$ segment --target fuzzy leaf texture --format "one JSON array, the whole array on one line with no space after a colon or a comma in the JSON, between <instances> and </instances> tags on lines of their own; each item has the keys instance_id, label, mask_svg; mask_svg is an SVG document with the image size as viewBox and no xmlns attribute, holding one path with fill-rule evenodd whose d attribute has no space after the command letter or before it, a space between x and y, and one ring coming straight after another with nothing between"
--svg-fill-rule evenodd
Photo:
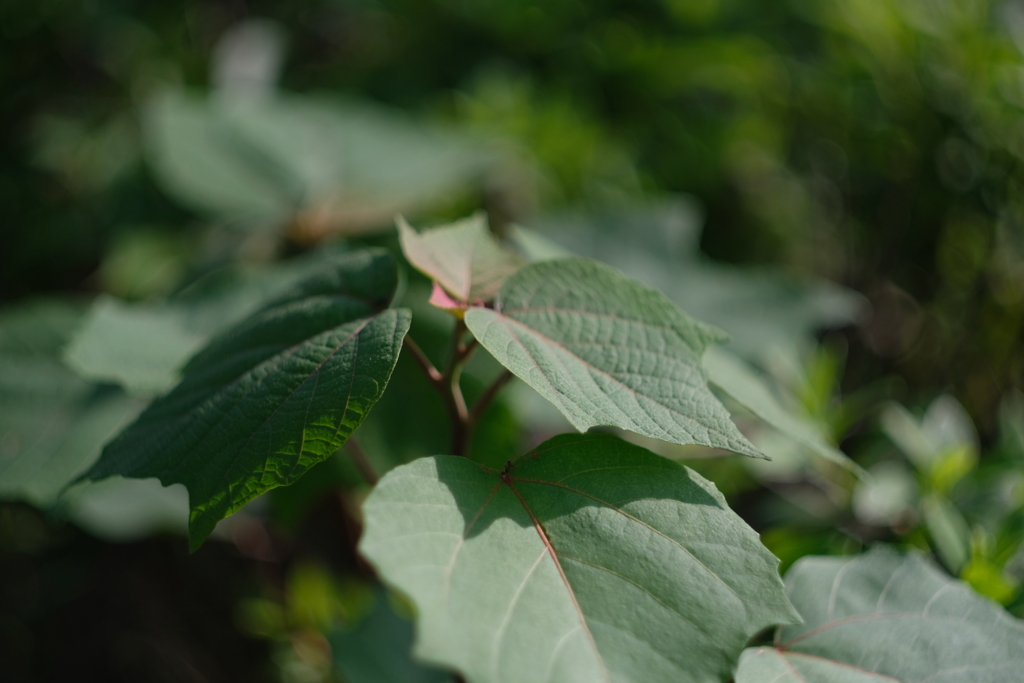
<instances>
[{"instance_id":1,"label":"fuzzy leaf texture","mask_svg":"<svg viewBox=\"0 0 1024 683\"><path fill-rule=\"evenodd\" d=\"M181 483L188 487L190 502L189 536L191 549L198 549L218 521L266 490L296 481L306 471L335 452L362 421L383 392L395 364L411 319L408 310L383 309L393 295L397 281L394 260L385 252L367 251L343 256L330 267L316 271L273 302L215 339L185 366L182 380L171 392L153 402L138 419L105 448L100 459L83 477L94 480L116 475L139 478L156 477L165 485Z\"/></svg>"},{"instance_id":2,"label":"fuzzy leaf texture","mask_svg":"<svg viewBox=\"0 0 1024 683\"><path fill-rule=\"evenodd\" d=\"M471 308L464 317L469 330L495 358L557 407L580 432L596 426L612 426L678 444L696 444L720 448L756 457L764 457L735 427L726 409L710 391L700 357L711 344L725 340L721 332L689 317L660 293L603 264L585 258L570 258L534 263L520 270L503 283L493 309Z\"/></svg>"},{"instance_id":3,"label":"fuzzy leaf texture","mask_svg":"<svg viewBox=\"0 0 1024 683\"><path fill-rule=\"evenodd\" d=\"M750 648L743 654L735 683L876 683L897 681L901 683L1002 683L1018 679L1024 666L1024 623L1010 616L999 605L974 592L967 584L954 580L918 554L904 555L882 546L856 558L804 558L795 564L786 577L787 593L805 620L801 625L780 628L773 647Z\"/></svg>"},{"instance_id":4,"label":"fuzzy leaf texture","mask_svg":"<svg viewBox=\"0 0 1024 683\"><path fill-rule=\"evenodd\" d=\"M415 654L428 662L459 669L471 683L718 682L727 679L748 637L768 625L791 622L797 617L784 595L776 558L760 544L757 534L730 510L716 488L691 470L608 434L557 436L499 473L454 455L424 458L389 472L364 504L365 530L360 549L385 579L413 599L419 616Z\"/></svg>"},{"instance_id":5,"label":"fuzzy leaf texture","mask_svg":"<svg viewBox=\"0 0 1024 683\"><path fill-rule=\"evenodd\" d=\"M402 251L413 266L436 282L458 302L487 302L493 299L506 279L525 264L525 259L515 252L503 247L489 231L485 214L481 212L457 222L418 233L402 218L397 219Z\"/></svg>"}]
</instances>

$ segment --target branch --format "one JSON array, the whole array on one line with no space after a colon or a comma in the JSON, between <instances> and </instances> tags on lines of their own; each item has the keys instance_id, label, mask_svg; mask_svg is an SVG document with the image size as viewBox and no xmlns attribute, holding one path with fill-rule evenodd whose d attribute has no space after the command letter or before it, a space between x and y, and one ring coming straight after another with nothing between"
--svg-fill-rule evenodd
<instances>
[{"instance_id":1,"label":"branch","mask_svg":"<svg viewBox=\"0 0 1024 683\"><path fill-rule=\"evenodd\" d=\"M429 381L437 387L441 387L444 378L441 372L437 370L426 355L408 334L403 341L403 346L411 353L413 358L423 371L427 377Z\"/></svg>"},{"instance_id":2,"label":"branch","mask_svg":"<svg viewBox=\"0 0 1024 683\"><path fill-rule=\"evenodd\" d=\"M479 398L469 414L469 418L470 430L474 427L489 405L500 391L514 376L510 370L506 370L493 381Z\"/></svg>"},{"instance_id":3,"label":"branch","mask_svg":"<svg viewBox=\"0 0 1024 683\"><path fill-rule=\"evenodd\" d=\"M376 486L379 480L379 476L367 457L365 453L354 437L350 437L345 443L344 446L363 478L372 486Z\"/></svg>"}]
</instances>

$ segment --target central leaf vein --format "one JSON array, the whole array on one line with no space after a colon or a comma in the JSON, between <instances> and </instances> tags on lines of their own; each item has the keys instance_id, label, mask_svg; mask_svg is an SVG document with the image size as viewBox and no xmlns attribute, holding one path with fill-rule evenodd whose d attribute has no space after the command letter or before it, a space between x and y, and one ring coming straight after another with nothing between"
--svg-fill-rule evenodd
<instances>
[{"instance_id":1,"label":"central leaf vein","mask_svg":"<svg viewBox=\"0 0 1024 683\"><path fill-rule=\"evenodd\" d=\"M578 601L573 588L566 575L556 552L548 536L541 523L513 483L512 479L506 476L502 479L519 501L531 519L535 528L552 560L565 586L580 621L581 625L585 632L605 675L605 679L611 683L611 679L606 665Z\"/></svg>"}]
</instances>

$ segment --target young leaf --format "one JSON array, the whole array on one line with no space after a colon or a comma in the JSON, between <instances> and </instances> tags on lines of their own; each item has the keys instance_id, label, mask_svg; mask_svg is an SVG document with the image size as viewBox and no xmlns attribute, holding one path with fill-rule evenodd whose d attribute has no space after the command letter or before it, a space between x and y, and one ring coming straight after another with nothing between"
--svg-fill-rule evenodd
<instances>
[{"instance_id":1,"label":"young leaf","mask_svg":"<svg viewBox=\"0 0 1024 683\"><path fill-rule=\"evenodd\" d=\"M1009 616L1001 607L944 574L918 554L901 554L882 546L855 558L804 558L794 565L786 577L787 593L805 620L802 625L779 628L774 647L748 648L740 662L735 683L878 683L886 680L907 683L1001 683L1016 678L1024 665L1024 623Z\"/></svg>"},{"instance_id":2,"label":"young leaf","mask_svg":"<svg viewBox=\"0 0 1024 683\"><path fill-rule=\"evenodd\" d=\"M411 318L407 310L377 310L391 298L397 281L394 262L386 253L368 251L340 259L334 272L321 272L299 284L272 304L217 338L185 366L181 384L148 407L137 420L104 449L101 458L83 477L94 480L113 475L159 478L164 484L183 483L189 490L191 513L189 522L190 546L196 550L218 521L266 490L293 482L340 447L380 397L394 367Z\"/></svg>"},{"instance_id":3,"label":"young leaf","mask_svg":"<svg viewBox=\"0 0 1024 683\"><path fill-rule=\"evenodd\" d=\"M381 481L364 506L366 526L360 549L387 581L406 593L418 607L418 636L414 652L427 661L456 668L474 683L509 681L633 681L646 683L725 680L748 637L767 625L795 619L777 574L778 560L761 545L755 532L730 510L714 486L689 469L607 434L557 436L499 473L453 455L425 458L393 470Z\"/></svg>"},{"instance_id":4,"label":"young leaf","mask_svg":"<svg viewBox=\"0 0 1024 683\"><path fill-rule=\"evenodd\" d=\"M494 310L473 307L464 315L468 328L496 359L558 407L576 428L582 431L594 426L609 425L678 444L698 444L726 449L757 457L764 457L734 426L728 413L708 388L701 357L709 345L723 340L722 333L687 316L660 293L590 259L570 258L536 263L520 270L506 281L496 298Z\"/></svg>"},{"instance_id":5,"label":"young leaf","mask_svg":"<svg viewBox=\"0 0 1024 683\"><path fill-rule=\"evenodd\" d=\"M487 302L493 299L504 281L525 264L525 260L518 254L501 246L488 230L486 214L480 212L466 219L444 226L418 233L400 216L397 221L402 249L406 257L412 265L439 284L458 302Z\"/></svg>"}]
</instances>

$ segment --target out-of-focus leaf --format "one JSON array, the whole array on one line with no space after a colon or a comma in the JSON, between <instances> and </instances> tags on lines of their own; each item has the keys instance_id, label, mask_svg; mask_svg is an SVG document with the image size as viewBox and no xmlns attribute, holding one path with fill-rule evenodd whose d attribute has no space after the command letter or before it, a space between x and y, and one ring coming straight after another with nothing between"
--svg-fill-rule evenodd
<instances>
[{"instance_id":1,"label":"out-of-focus leaf","mask_svg":"<svg viewBox=\"0 0 1024 683\"><path fill-rule=\"evenodd\" d=\"M1024 664L1024 623L1011 617L998 605L973 592L968 586L949 578L918 554L902 555L890 549L878 548L855 558L808 557L798 561L786 575L786 591L804 620L801 625L780 627L773 645L746 649L740 661L735 683L867 683L890 680L905 683L1002 683L1016 678Z\"/></svg>"},{"instance_id":2,"label":"out-of-focus leaf","mask_svg":"<svg viewBox=\"0 0 1024 683\"><path fill-rule=\"evenodd\" d=\"M919 423L911 413L904 407L898 404L890 404L881 414L880 423L887 436L907 455L915 466L921 469L927 468L932 459L936 455L934 445L930 442L921 429Z\"/></svg>"},{"instance_id":3,"label":"out-of-focus leaf","mask_svg":"<svg viewBox=\"0 0 1024 683\"><path fill-rule=\"evenodd\" d=\"M396 362L411 317L407 310L380 310L393 296L397 278L394 261L386 253L364 250L339 259L331 269L316 272L239 325L216 338L184 367L182 383L149 406L138 419L105 448L100 459L83 477L94 480L116 475L138 478L157 477L165 484L184 483L189 491L191 512L189 527L191 548L196 549L219 521L264 491L296 481L306 470L329 457L347 439L382 394Z\"/></svg>"},{"instance_id":4,"label":"out-of-focus leaf","mask_svg":"<svg viewBox=\"0 0 1024 683\"><path fill-rule=\"evenodd\" d=\"M392 110L365 103L281 95L252 102L227 98L203 99L170 90L152 101L146 111L144 130L148 156L164 187L182 201L217 218L262 223L294 222L294 228L314 239L328 232L354 232L383 228L396 212L412 211L431 203L479 175L491 164L495 156L484 142L408 120Z\"/></svg>"},{"instance_id":5,"label":"out-of-focus leaf","mask_svg":"<svg viewBox=\"0 0 1024 683\"><path fill-rule=\"evenodd\" d=\"M366 530L360 548L385 578L416 602L419 624L415 653L428 661L454 667L472 681L707 681L725 679L746 639L764 626L793 619L776 572L777 560L766 551L755 534L728 507L714 486L688 469L607 434L557 436L499 473L462 458L438 455L392 470L365 503Z\"/></svg>"},{"instance_id":6,"label":"out-of-focus leaf","mask_svg":"<svg viewBox=\"0 0 1024 683\"><path fill-rule=\"evenodd\" d=\"M736 428L722 404L711 394L700 358L708 346L723 339L720 332L687 316L659 293L602 264L587 259L573 258L531 264L505 281L492 309L473 307L466 312L466 324L483 346L500 362L550 401L581 431L606 424L677 444L699 444L764 457Z\"/></svg>"},{"instance_id":7,"label":"out-of-focus leaf","mask_svg":"<svg viewBox=\"0 0 1024 683\"><path fill-rule=\"evenodd\" d=\"M187 533L189 514L189 498L187 489L179 484L165 487L156 479L128 479L113 477L102 481L75 486L67 494L66 501L62 502L62 514L92 535L109 542L132 542L162 533L183 534Z\"/></svg>"},{"instance_id":8,"label":"out-of-focus leaf","mask_svg":"<svg viewBox=\"0 0 1024 683\"><path fill-rule=\"evenodd\" d=\"M938 494L947 495L953 488L960 481L974 469L978 461L978 454L976 448L968 443L962 443L947 449L935 460L927 473L927 480L930 488Z\"/></svg>"},{"instance_id":9,"label":"out-of-focus leaf","mask_svg":"<svg viewBox=\"0 0 1024 683\"><path fill-rule=\"evenodd\" d=\"M979 593L1005 605L1016 595L1019 589L1019 584L1015 581L1011 580L1002 569L983 557L973 556L960 573L961 579L967 582Z\"/></svg>"},{"instance_id":10,"label":"out-of-focus leaf","mask_svg":"<svg viewBox=\"0 0 1024 683\"><path fill-rule=\"evenodd\" d=\"M762 378L741 359L718 347L710 347L703 356L703 364L710 382L720 388L732 398L770 425L820 456L859 475L864 471L839 450L827 442L822 434L812 423L789 412L782 407Z\"/></svg>"},{"instance_id":11,"label":"out-of-focus leaf","mask_svg":"<svg viewBox=\"0 0 1024 683\"><path fill-rule=\"evenodd\" d=\"M98 391L62 366L57 356L83 314L80 307L54 302L39 302L4 312L0 317L0 497L20 499L42 507L52 506L67 483L91 464L98 455L100 447L130 415L133 406L121 392Z\"/></svg>"},{"instance_id":12,"label":"out-of-focus leaf","mask_svg":"<svg viewBox=\"0 0 1024 683\"><path fill-rule=\"evenodd\" d=\"M335 665L342 673L348 683L440 683L453 680L450 674L423 666L412 659L410 652L413 646L414 632L412 623L397 615L386 592L379 590L375 592L373 609L352 630L337 628L329 636Z\"/></svg>"},{"instance_id":13,"label":"out-of-focus leaf","mask_svg":"<svg viewBox=\"0 0 1024 683\"><path fill-rule=\"evenodd\" d=\"M718 265L698 257L700 216L684 202L668 202L661 204L539 217L532 225L544 237L581 255L599 259L663 292L689 314L723 329L731 338L730 349L739 355L759 361L808 342L819 328L850 324L862 314L865 305L860 296L830 283L796 278L774 271ZM552 248L538 250L540 258L550 258Z\"/></svg>"},{"instance_id":14,"label":"out-of-focus leaf","mask_svg":"<svg viewBox=\"0 0 1024 683\"><path fill-rule=\"evenodd\" d=\"M868 524L882 526L895 524L904 520L917 503L918 489L913 473L906 464L898 461L885 461L872 466L868 472L870 476L858 482L853 492L852 500L853 510L858 519Z\"/></svg>"},{"instance_id":15,"label":"out-of-focus leaf","mask_svg":"<svg viewBox=\"0 0 1024 683\"><path fill-rule=\"evenodd\" d=\"M81 376L92 380L117 382L133 393L153 394L162 391L175 384L180 366L207 342L207 335L197 330L190 330L183 323L179 309L162 306L130 305L105 296L97 300L90 311L83 326L67 349L65 359L69 366Z\"/></svg>"},{"instance_id":16,"label":"out-of-focus leaf","mask_svg":"<svg viewBox=\"0 0 1024 683\"><path fill-rule=\"evenodd\" d=\"M572 253L588 256L611 264L636 277L654 263L666 266L671 263L696 262L700 257L700 238L703 215L696 201L682 196L590 211L565 210L539 215L531 224L532 230L520 228L513 232L513 238L534 261L549 258L544 252L560 248L568 252L557 256L566 256ZM537 250L529 248L535 244L541 248Z\"/></svg>"},{"instance_id":17,"label":"out-of-focus leaf","mask_svg":"<svg viewBox=\"0 0 1024 683\"><path fill-rule=\"evenodd\" d=\"M970 530L963 516L953 503L943 496L932 493L921 500L921 510L924 522L938 554L949 570L957 574L969 559L969 548Z\"/></svg>"},{"instance_id":18,"label":"out-of-focus leaf","mask_svg":"<svg viewBox=\"0 0 1024 683\"><path fill-rule=\"evenodd\" d=\"M965 445L977 448L979 439L973 423L965 408L954 398L948 395L941 395L930 404L921 422L921 427L930 442L937 451L941 451Z\"/></svg>"},{"instance_id":19,"label":"out-of-focus leaf","mask_svg":"<svg viewBox=\"0 0 1024 683\"><path fill-rule=\"evenodd\" d=\"M952 462L942 465L938 461L954 452L966 449L971 452L955 453L951 456L961 463L976 459L978 439L974 426L964 408L952 396L944 395L932 402L922 419L918 421L903 405L890 404L882 414L881 425L886 434L908 457L918 469L927 474L938 466L950 467L955 471L964 465ZM941 479L948 480L951 474L939 475Z\"/></svg>"},{"instance_id":20,"label":"out-of-focus leaf","mask_svg":"<svg viewBox=\"0 0 1024 683\"><path fill-rule=\"evenodd\" d=\"M524 259L518 254L503 247L490 233L485 214L480 213L457 222L418 233L402 218L397 219L402 250L411 264L440 285L459 302L489 302L494 298L504 281L525 264Z\"/></svg>"}]
</instances>

